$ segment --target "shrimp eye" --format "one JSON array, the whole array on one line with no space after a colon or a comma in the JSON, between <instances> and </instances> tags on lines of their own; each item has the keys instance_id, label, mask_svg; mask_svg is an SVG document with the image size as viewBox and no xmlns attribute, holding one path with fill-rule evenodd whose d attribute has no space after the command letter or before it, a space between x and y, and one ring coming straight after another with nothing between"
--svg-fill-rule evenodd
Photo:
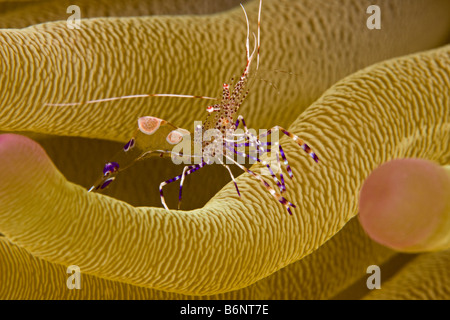
<instances>
[{"instance_id":1,"label":"shrimp eye","mask_svg":"<svg viewBox=\"0 0 450 320\"><path fill-rule=\"evenodd\" d=\"M105 164L103 171L104 176L106 176L114 172L118 171L119 167L119 164L115 162L110 162Z\"/></svg>"}]
</instances>

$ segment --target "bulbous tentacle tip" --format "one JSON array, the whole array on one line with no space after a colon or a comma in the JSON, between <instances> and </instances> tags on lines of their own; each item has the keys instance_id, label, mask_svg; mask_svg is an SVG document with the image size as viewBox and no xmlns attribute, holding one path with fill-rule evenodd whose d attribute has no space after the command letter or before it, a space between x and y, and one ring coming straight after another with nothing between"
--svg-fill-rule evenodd
<instances>
[{"instance_id":1,"label":"bulbous tentacle tip","mask_svg":"<svg viewBox=\"0 0 450 320\"><path fill-rule=\"evenodd\" d=\"M36 188L40 189L45 181L46 184L51 181L60 183L65 179L54 165L43 148L36 142L30 138L22 135L8 133L0 135L0 200L12 199L19 194L25 195L29 191Z\"/></svg>"},{"instance_id":2,"label":"bulbous tentacle tip","mask_svg":"<svg viewBox=\"0 0 450 320\"><path fill-rule=\"evenodd\" d=\"M38 149L45 153L41 147L34 141L30 138L22 135L11 133L6 133L4 134L0 134L0 150L3 154L1 155L7 155L11 156L11 155L20 151L21 152L34 150L35 151Z\"/></svg>"},{"instance_id":3,"label":"bulbous tentacle tip","mask_svg":"<svg viewBox=\"0 0 450 320\"><path fill-rule=\"evenodd\" d=\"M37 166L38 162L46 158L47 158L45 152L41 146L28 137L16 134L8 134L0 134L0 171L2 172L1 177L6 178L19 170L25 170L27 172L31 170Z\"/></svg>"},{"instance_id":4,"label":"bulbous tentacle tip","mask_svg":"<svg viewBox=\"0 0 450 320\"><path fill-rule=\"evenodd\" d=\"M8 151L12 149L11 147L13 147L18 143L19 143L24 140L30 140L29 138L20 135L7 133L8 134L0 134L0 153L1 151L3 156L5 152L8 153Z\"/></svg>"},{"instance_id":5,"label":"bulbous tentacle tip","mask_svg":"<svg viewBox=\"0 0 450 320\"><path fill-rule=\"evenodd\" d=\"M443 250L450 247L450 170L431 161L420 159L397 159L388 162L375 169L366 179L360 192L359 211L359 220L364 229L371 238L384 245L399 251L408 252L417 252Z\"/></svg>"}]
</instances>

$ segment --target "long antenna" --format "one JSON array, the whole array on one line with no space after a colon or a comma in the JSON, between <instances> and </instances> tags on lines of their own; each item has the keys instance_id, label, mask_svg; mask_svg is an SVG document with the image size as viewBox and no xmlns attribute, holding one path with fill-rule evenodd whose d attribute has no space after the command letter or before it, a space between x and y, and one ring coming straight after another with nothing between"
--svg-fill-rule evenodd
<instances>
[{"instance_id":1,"label":"long antenna","mask_svg":"<svg viewBox=\"0 0 450 320\"><path fill-rule=\"evenodd\" d=\"M202 96L190 95L174 94L140 94L136 95L131 95L101 99L91 100L83 102L63 103L46 103L43 105L50 106L73 106L85 104L99 103L101 102L114 101L124 99L140 98L153 97L169 97L188 98L192 98L212 100L219 101L217 100L219 99L210 97Z\"/></svg>"},{"instance_id":2,"label":"long antenna","mask_svg":"<svg viewBox=\"0 0 450 320\"><path fill-rule=\"evenodd\" d=\"M259 66L259 62L260 44L260 30L261 14L262 0L260 0L259 10L258 17L258 38L257 43L258 47L257 52L257 68L256 68L257 70Z\"/></svg>"}]
</instances>

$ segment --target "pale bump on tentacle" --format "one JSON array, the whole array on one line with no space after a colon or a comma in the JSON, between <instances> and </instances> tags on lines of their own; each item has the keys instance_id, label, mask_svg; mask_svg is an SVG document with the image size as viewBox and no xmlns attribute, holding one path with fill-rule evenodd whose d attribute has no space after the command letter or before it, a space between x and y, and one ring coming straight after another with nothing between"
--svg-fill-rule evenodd
<instances>
[{"instance_id":1,"label":"pale bump on tentacle","mask_svg":"<svg viewBox=\"0 0 450 320\"><path fill-rule=\"evenodd\" d=\"M151 135L159 129L160 125L161 125L167 122L158 118L149 116L144 116L146 117L140 117L138 120L138 126L140 131L145 134L150 135Z\"/></svg>"},{"instance_id":2,"label":"pale bump on tentacle","mask_svg":"<svg viewBox=\"0 0 450 320\"><path fill-rule=\"evenodd\" d=\"M172 131L171 131L166 138L167 142L168 142L171 144L177 144L182 141L183 137L183 136L190 135L190 132L184 129L180 128L177 129Z\"/></svg>"}]
</instances>

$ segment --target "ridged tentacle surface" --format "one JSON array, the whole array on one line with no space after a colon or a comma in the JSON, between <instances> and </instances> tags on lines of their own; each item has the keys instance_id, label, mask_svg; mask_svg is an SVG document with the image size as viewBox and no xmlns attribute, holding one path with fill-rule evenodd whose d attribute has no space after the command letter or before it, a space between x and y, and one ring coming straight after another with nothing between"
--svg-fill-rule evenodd
<instances>
[{"instance_id":1,"label":"ridged tentacle surface","mask_svg":"<svg viewBox=\"0 0 450 320\"><path fill-rule=\"evenodd\" d=\"M144 288L117 281L113 281L86 274L81 269L81 284L82 290L68 290L66 285L68 276L67 267L59 264L52 263L34 256L22 248L4 238L0 238L0 280L2 284L0 288L0 297L7 299L328 299L340 294L345 297L358 298L368 290L363 287L356 293L345 294L346 289L365 274L367 266L373 264L381 265L389 258L395 256L394 252L370 240L359 225L358 219L352 219L341 231L312 254L251 285L242 289L215 295L205 296L195 296Z\"/></svg>"},{"instance_id":2,"label":"ridged tentacle surface","mask_svg":"<svg viewBox=\"0 0 450 320\"><path fill-rule=\"evenodd\" d=\"M325 243L352 217L357 214L357 195L362 182L374 167L390 159L400 157L424 157L442 164L448 163L450 154L449 146L449 46L384 62L360 71L344 79L330 89L293 123L289 130L305 139L320 157L321 163L317 166L294 144L284 140L296 181L288 184L287 197L298 205L292 217L250 176L241 176L237 180L244 195L242 201L235 194L234 186L229 184L201 209L188 212L167 211L157 208L136 208L111 198L96 194L87 194L84 189L67 182L55 169L43 151L32 142L10 136L2 136L1 153L10 155L1 159L2 170L0 225L5 235L37 256L62 264L77 264L86 272L102 277L168 291L189 294L215 294L245 287L308 255Z\"/></svg>"},{"instance_id":3,"label":"ridged tentacle surface","mask_svg":"<svg viewBox=\"0 0 450 320\"><path fill-rule=\"evenodd\" d=\"M219 1L201 0L192 1L180 0L154 0L150 1L134 0L123 1L115 0L99 0L94 2L87 0L77 0L76 2L68 0L33 1L24 0L20 1L0 1L0 28L23 28L37 24L51 21L66 20L76 12L70 9L67 13L70 6L75 5L79 7L80 11L80 18L109 17L124 17L154 15L175 15L198 14L210 14L227 10L239 5L239 0L223 0Z\"/></svg>"},{"instance_id":4,"label":"ridged tentacle surface","mask_svg":"<svg viewBox=\"0 0 450 320\"><path fill-rule=\"evenodd\" d=\"M82 19L82 29L69 30L65 21L44 23L26 28L0 31L0 66L2 73L0 80L0 129L11 131L31 131L49 134L89 137L126 142L138 116L150 115L165 119L178 126L193 129L193 120L201 120L205 113L204 101L172 99L139 99L92 105L68 107L45 107L45 103L75 102L129 94L152 93L177 93L216 96L221 95L221 84L240 74L245 64L245 22L241 8L237 7L230 11L208 16L108 18ZM274 81L280 93L259 81L258 86L254 85L242 111L249 125L256 128L268 128L274 125L288 126L292 121L292 114L298 115L330 86L343 77L368 65L385 59L435 47L445 43L449 35L449 22L446 15L450 10L448 1L410 1L399 7L383 1L379 4L383 13L382 30L369 30L366 26L366 3L355 0L341 2L319 1L264 1L262 13L261 77ZM246 6L254 30L259 2L252 2ZM299 75L289 76L274 72L279 69Z\"/></svg>"},{"instance_id":5,"label":"ridged tentacle surface","mask_svg":"<svg viewBox=\"0 0 450 320\"><path fill-rule=\"evenodd\" d=\"M411 300L449 300L450 292L448 284L450 279L450 273L449 269L450 261L450 250L423 254L406 265L404 269L399 271L395 276L382 285L381 290L375 290L364 297L364 299L373 300L378 300L395 299L402 300L406 299Z\"/></svg>"}]
</instances>

